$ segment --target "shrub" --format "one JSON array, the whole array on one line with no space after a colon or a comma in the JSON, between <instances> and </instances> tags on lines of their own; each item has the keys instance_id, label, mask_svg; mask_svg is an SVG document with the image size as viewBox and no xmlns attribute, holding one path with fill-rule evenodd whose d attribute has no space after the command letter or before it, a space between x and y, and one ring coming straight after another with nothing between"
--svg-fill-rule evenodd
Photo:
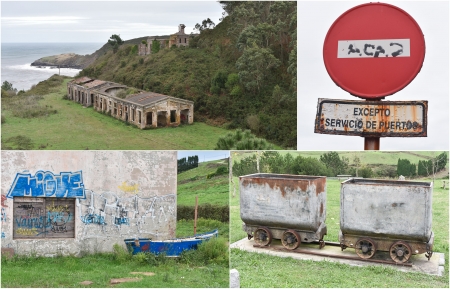
<instances>
[{"instance_id":1,"label":"shrub","mask_svg":"<svg viewBox=\"0 0 450 289\"><path fill-rule=\"evenodd\" d=\"M117 243L113 245L114 258L116 261L123 262L131 260L131 259L133 255L129 251L118 244Z\"/></svg>"},{"instance_id":2,"label":"shrub","mask_svg":"<svg viewBox=\"0 0 450 289\"><path fill-rule=\"evenodd\" d=\"M201 218L208 219L216 220L222 222L229 222L229 206L227 205L223 206L207 204L198 205L198 216L201 216ZM177 205L177 221L182 220L190 220L194 219L195 210L195 206Z\"/></svg>"},{"instance_id":3,"label":"shrub","mask_svg":"<svg viewBox=\"0 0 450 289\"><path fill-rule=\"evenodd\" d=\"M7 149L26 150L32 150L34 145L30 137L19 135L17 136L11 137L5 140L2 140L2 149L7 150ZM9 146L5 144L10 144L13 146Z\"/></svg>"}]
</instances>

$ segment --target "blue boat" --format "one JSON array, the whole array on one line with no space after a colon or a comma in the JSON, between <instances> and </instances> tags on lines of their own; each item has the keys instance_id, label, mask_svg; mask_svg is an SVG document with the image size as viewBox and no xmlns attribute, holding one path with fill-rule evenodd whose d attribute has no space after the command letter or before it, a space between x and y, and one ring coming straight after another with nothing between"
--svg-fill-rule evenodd
<instances>
[{"instance_id":1,"label":"blue boat","mask_svg":"<svg viewBox=\"0 0 450 289\"><path fill-rule=\"evenodd\" d=\"M147 238L131 239L126 239L124 240L127 247L128 251L132 253L133 255L142 252L149 252L156 255L163 253L168 257L179 257L183 251L197 249L198 244L204 241L218 236L218 229L213 230L213 231L201 234L197 234L191 237L170 239L168 240L153 241Z\"/></svg>"}]
</instances>

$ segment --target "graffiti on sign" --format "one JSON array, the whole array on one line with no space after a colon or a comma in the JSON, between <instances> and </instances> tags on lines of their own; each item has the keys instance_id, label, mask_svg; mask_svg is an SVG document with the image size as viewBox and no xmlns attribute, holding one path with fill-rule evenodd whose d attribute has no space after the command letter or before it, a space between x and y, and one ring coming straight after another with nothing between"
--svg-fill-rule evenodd
<instances>
[{"instance_id":1,"label":"graffiti on sign","mask_svg":"<svg viewBox=\"0 0 450 289\"><path fill-rule=\"evenodd\" d=\"M410 39L381 39L376 40L346 40L338 41L338 58L366 58L389 57L410 57Z\"/></svg>"},{"instance_id":2,"label":"graffiti on sign","mask_svg":"<svg viewBox=\"0 0 450 289\"><path fill-rule=\"evenodd\" d=\"M17 173L12 185L7 195L8 198L19 197L44 197L67 198L85 198L85 193L82 175L82 171L76 172L62 172L58 175L53 174L52 172L44 171L38 171L33 177L31 174Z\"/></svg>"}]
</instances>

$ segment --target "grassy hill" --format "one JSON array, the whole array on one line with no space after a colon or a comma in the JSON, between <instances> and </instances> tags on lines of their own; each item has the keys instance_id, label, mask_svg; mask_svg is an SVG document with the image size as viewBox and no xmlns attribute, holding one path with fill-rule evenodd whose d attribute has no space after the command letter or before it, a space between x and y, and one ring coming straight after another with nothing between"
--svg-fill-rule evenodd
<instances>
[{"instance_id":1,"label":"grassy hill","mask_svg":"<svg viewBox=\"0 0 450 289\"><path fill-rule=\"evenodd\" d=\"M1 131L2 149L42 149L53 150L116 149L180 150L184 149L213 150L220 136L226 135L228 131L222 128L211 126L205 123L195 122L191 125L183 125L176 128L162 128L146 130L142 130L109 116L97 112L92 108L85 108L77 103L64 99L66 92L66 84L70 79L55 75L48 80L42 82L26 93L11 97L2 97L2 118Z\"/></svg>"},{"instance_id":2,"label":"grassy hill","mask_svg":"<svg viewBox=\"0 0 450 289\"><path fill-rule=\"evenodd\" d=\"M188 47L173 47L143 56L137 55L137 46L145 37L130 40L120 46L116 53L105 45L97 52L95 61L81 72L79 76L84 76L117 82L128 86L173 96L194 101L194 111L196 120L228 129L249 129L260 138L264 138L285 148L295 148L297 131L296 106L296 2L272 3L234 2L223 4L228 15L212 29L203 29L199 35L191 39Z\"/></svg>"}]
</instances>

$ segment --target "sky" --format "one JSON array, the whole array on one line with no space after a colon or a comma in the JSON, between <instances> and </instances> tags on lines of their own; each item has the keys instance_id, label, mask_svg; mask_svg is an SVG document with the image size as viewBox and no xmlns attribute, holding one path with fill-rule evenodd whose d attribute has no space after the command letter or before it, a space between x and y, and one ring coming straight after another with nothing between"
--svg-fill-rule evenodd
<instances>
[{"instance_id":1,"label":"sky","mask_svg":"<svg viewBox=\"0 0 450 289\"><path fill-rule=\"evenodd\" d=\"M337 87L328 74L323 61L323 44L329 28L338 17L352 7L370 2L368 1L349 1L345 2L337 1L328 2L322 1L299 1L298 6L298 52L297 56L298 90L298 133L297 150L364 150L364 138L357 136L343 136L320 134L314 133L314 125L318 98L357 100L362 100ZM384 99L391 101L428 100L428 137L411 137L407 138L387 137L380 139L380 150L449 150L449 1L443 1L407 1L381 1L396 6L404 10L414 18L420 27L425 37L426 52L424 62L420 72L411 83L402 90Z\"/></svg>"},{"instance_id":2,"label":"sky","mask_svg":"<svg viewBox=\"0 0 450 289\"><path fill-rule=\"evenodd\" d=\"M186 157L193 156L197 155L199 158L199 162L206 162L214 160L224 159L229 157L231 152L227 151L214 150L212 151L178 151L177 159L181 159Z\"/></svg>"},{"instance_id":3,"label":"sky","mask_svg":"<svg viewBox=\"0 0 450 289\"><path fill-rule=\"evenodd\" d=\"M191 33L196 23L201 23L203 19L210 18L216 25L222 16L223 9L217 1L140 1L136 2L128 1L57 1L39 2L35 1L1 1L1 42L89 42L106 43L112 34L119 34L124 41L145 36L166 35L178 32L178 24L186 24L185 33Z\"/></svg>"}]
</instances>

